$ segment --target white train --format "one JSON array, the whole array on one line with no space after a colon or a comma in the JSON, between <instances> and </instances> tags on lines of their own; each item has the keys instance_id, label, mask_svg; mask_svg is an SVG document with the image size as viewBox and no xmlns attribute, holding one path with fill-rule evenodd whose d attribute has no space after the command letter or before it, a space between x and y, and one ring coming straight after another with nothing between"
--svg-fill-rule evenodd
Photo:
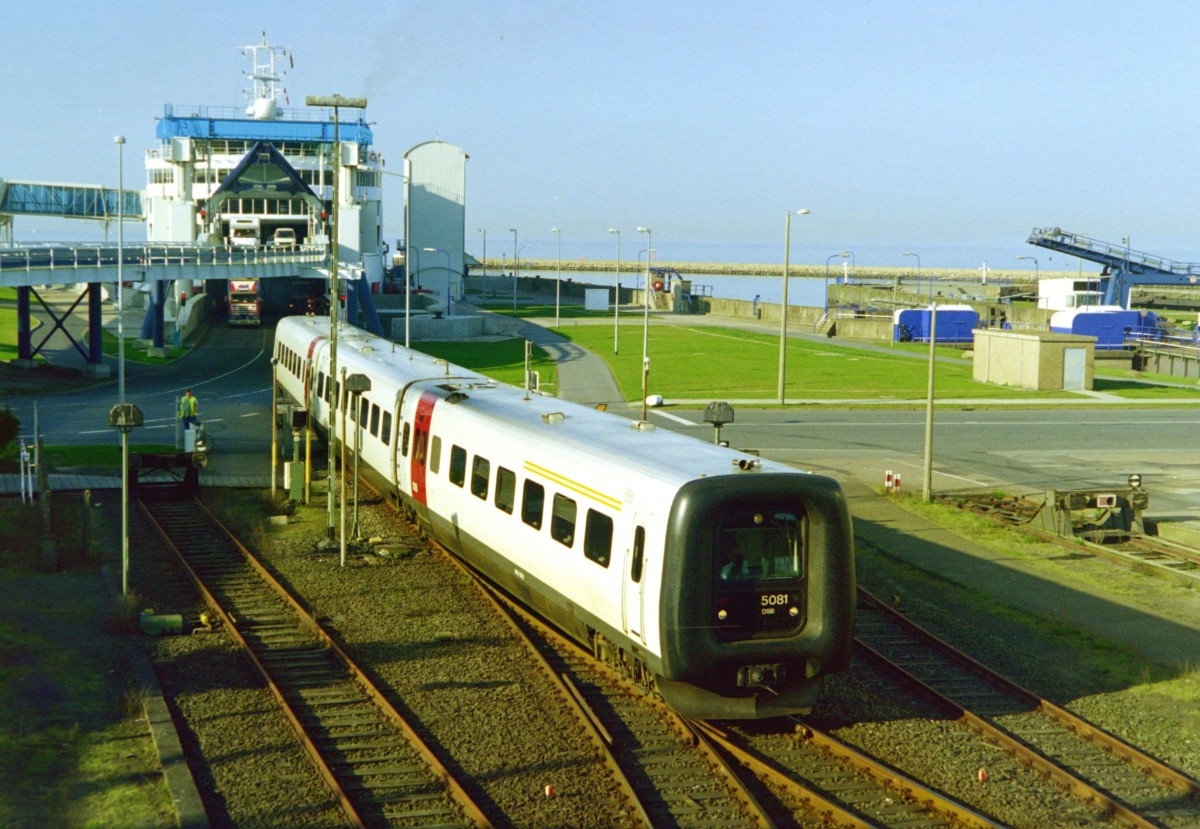
<instances>
[{"instance_id":1,"label":"white train","mask_svg":"<svg viewBox=\"0 0 1200 829\"><path fill-rule=\"evenodd\" d=\"M602 657L660 693L677 712L696 718L759 718L808 711L816 701L822 677L849 664L856 599L852 531L844 494L836 481L590 408L524 391L344 325L338 335L338 377L362 374L371 380L356 413L343 392L332 429L354 447L356 422L361 423L361 463L365 475L393 496L429 535ZM329 380L329 320L321 317L288 317L278 323L275 350L279 387L307 410L322 432L331 428L330 390L346 386Z\"/></svg>"}]
</instances>

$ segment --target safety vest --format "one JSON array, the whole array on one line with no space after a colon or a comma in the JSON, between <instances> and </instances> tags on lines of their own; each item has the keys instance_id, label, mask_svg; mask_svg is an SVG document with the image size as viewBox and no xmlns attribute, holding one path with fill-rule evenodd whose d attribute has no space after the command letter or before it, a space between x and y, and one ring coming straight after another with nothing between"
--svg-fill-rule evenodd
<instances>
[{"instance_id":1,"label":"safety vest","mask_svg":"<svg viewBox=\"0 0 1200 829\"><path fill-rule=\"evenodd\" d=\"M196 416L197 411L197 401L195 397L191 396L185 396L181 398L180 407L180 418Z\"/></svg>"}]
</instances>

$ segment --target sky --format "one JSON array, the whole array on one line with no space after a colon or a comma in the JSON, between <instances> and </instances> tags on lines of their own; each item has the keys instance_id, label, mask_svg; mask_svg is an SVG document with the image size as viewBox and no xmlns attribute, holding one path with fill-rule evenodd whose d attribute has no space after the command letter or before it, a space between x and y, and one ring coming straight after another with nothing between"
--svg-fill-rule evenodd
<instances>
[{"instance_id":1,"label":"sky","mask_svg":"<svg viewBox=\"0 0 1200 829\"><path fill-rule=\"evenodd\" d=\"M376 147L399 174L405 150L434 138L461 146L467 152L467 250L479 254L484 229L491 257L511 248L514 227L529 256L554 257L558 226L565 255L612 256L610 226L621 229L625 259L645 245L636 228L650 226L660 260L721 245L762 252L761 261L782 260L786 212L806 208L792 223L792 261L822 261L827 250L886 251L881 256L943 248L1016 255L1049 256L1024 244L1032 227L1057 227L1187 261L1200 261L1200 122L1195 41L1200 28L1200 3L1010 0L1001 3L888 0L721 2L590 2L534 0L318 3L309 0L195 3L46 1L7 9L0 72L8 114L0 125L0 178L116 185L118 154L112 136L125 135L125 184L144 185L141 153L157 144L153 129L165 105L244 106L248 62L239 48L266 38L294 55L284 83L294 107L308 95L367 97ZM402 237L401 179L385 176L385 239ZM18 219L16 237L32 224Z\"/></svg>"}]
</instances>

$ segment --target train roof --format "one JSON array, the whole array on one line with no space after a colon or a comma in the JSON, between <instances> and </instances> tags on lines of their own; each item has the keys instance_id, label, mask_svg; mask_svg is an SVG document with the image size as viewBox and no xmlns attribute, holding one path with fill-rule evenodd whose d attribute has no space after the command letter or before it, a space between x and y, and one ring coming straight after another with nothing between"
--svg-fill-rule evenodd
<instances>
[{"instance_id":1,"label":"train roof","mask_svg":"<svg viewBox=\"0 0 1200 829\"><path fill-rule=\"evenodd\" d=\"M506 426L506 434L524 433L535 436L538 445L563 460L570 458L580 463L611 462L628 466L631 456L644 461L636 469L647 477L679 483L696 478L750 471L798 473L796 468L757 457L614 414L502 383L476 372L397 344L346 324L339 328L339 361L347 359L372 371L373 391L392 393L413 382L423 390L434 390L453 408L476 412ZM328 319L321 317L293 317L280 322L284 338L293 324L302 326L305 347L314 335L328 336Z\"/></svg>"}]
</instances>

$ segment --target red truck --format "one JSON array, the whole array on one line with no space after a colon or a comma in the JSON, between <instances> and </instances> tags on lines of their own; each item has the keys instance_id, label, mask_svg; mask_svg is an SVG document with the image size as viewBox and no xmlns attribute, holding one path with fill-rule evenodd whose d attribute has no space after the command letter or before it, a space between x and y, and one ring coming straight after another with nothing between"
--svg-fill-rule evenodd
<instances>
[{"instance_id":1,"label":"red truck","mask_svg":"<svg viewBox=\"0 0 1200 829\"><path fill-rule=\"evenodd\" d=\"M262 300L259 290L258 280L230 280L228 290L228 304L229 309L228 322L230 326L260 326L262 321Z\"/></svg>"}]
</instances>

